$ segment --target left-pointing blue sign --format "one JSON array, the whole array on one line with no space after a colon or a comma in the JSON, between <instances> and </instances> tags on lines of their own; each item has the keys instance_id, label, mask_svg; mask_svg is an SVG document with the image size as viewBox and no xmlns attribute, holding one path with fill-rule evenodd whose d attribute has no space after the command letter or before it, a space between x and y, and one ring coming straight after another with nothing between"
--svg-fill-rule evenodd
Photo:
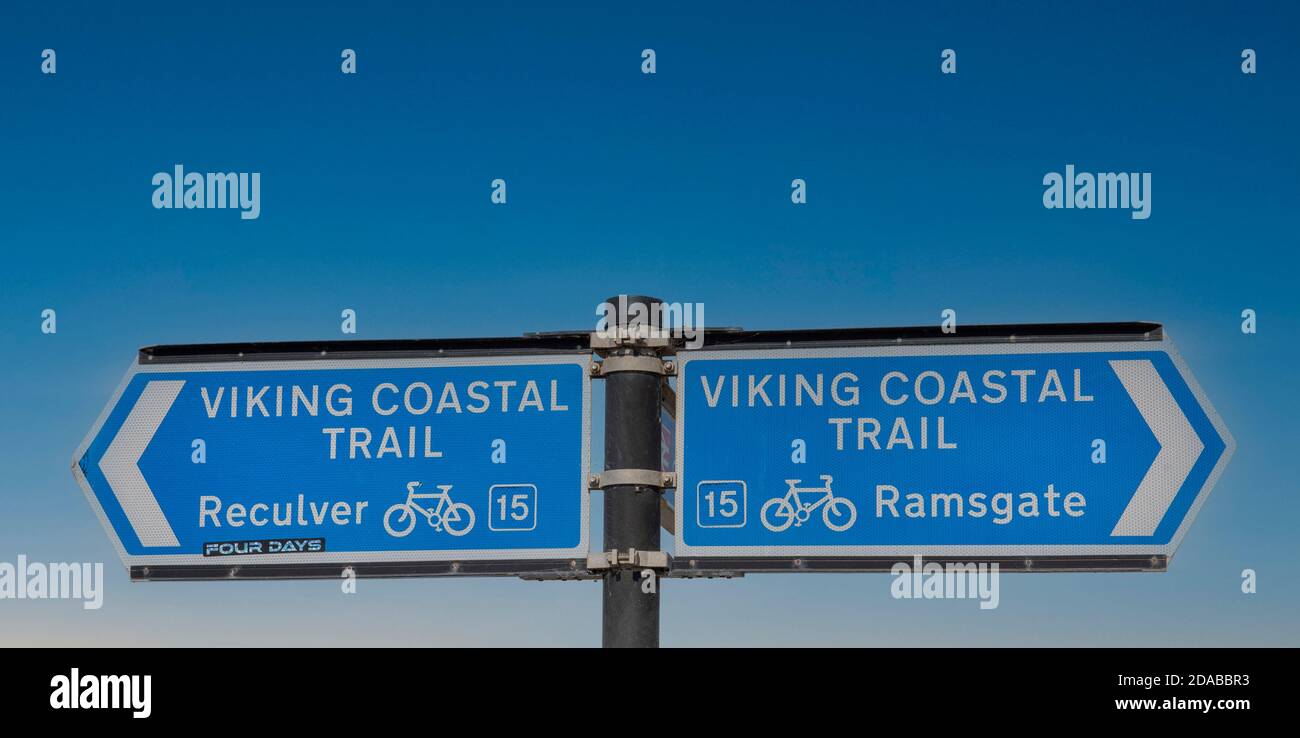
<instances>
[{"instance_id":1,"label":"left-pointing blue sign","mask_svg":"<svg viewBox=\"0 0 1300 738\"><path fill-rule=\"evenodd\" d=\"M321 562L407 562L483 559L533 559L585 555L587 547L590 392L588 355L498 358L297 360L134 366L76 454L73 470L127 565L286 564Z\"/></svg>"}]
</instances>

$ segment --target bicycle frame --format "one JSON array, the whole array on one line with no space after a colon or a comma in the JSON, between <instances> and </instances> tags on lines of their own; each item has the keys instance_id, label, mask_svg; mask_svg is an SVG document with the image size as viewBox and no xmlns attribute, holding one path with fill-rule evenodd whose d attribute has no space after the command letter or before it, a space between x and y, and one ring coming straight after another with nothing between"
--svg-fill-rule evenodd
<instances>
[{"instance_id":1,"label":"bicycle frame","mask_svg":"<svg viewBox=\"0 0 1300 738\"><path fill-rule=\"evenodd\" d=\"M785 480L789 488L784 499L791 500L796 508L810 513L834 497L831 487L832 476L826 475L821 475L821 479L826 483L821 487L795 487L800 480ZM804 503L800 493L824 493L815 503L808 504Z\"/></svg>"},{"instance_id":2,"label":"bicycle frame","mask_svg":"<svg viewBox=\"0 0 1300 738\"><path fill-rule=\"evenodd\" d=\"M449 496L449 486L439 485L440 492L430 493L416 493L414 488L419 486L417 482L408 486L408 497L405 505L410 509L421 511L428 519L433 520L435 515L440 521L443 516L443 511L450 501ZM427 507L417 504L414 500L433 500L437 499L437 504L431 507Z\"/></svg>"}]
</instances>

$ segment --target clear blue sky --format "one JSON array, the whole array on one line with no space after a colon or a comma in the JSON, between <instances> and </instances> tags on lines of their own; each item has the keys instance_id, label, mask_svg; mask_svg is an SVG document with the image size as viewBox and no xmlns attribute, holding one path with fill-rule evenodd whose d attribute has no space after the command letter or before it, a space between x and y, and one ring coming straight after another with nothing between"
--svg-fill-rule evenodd
<instances>
[{"instance_id":1,"label":"clear blue sky","mask_svg":"<svg viewBox=\"0 0 1300 738\"><path fill-rule=\"evenodd\" d=\"M622 290L705 304L708 323L763 328L937 323L944 307L973 322L1152 320L1163 322L1239 444L1235 456L1166 574L1004 576L1000 609L982 612L972 602L892 601L886 575L782 576L664 584L664 645L1077 644L1297 644L1297 485L1296 301L1299 83L1293 58L1300 13L1292 3L743 3L567 4L559 9L479 3L220 4L208 10L178 3L7 5L0 13L0 333L0 558L107 562L105 608L89 613L73 603L0 601L0 644L598 644L598 585L487 580L366 581L349 597L333 582L131 584L69 470L71 456L141 344L338 337L340 310L358 310L360 338L471 336L591 327L599 300ZM261 218L242 221L234 211L153 210L151 176L180 162L193 171L261 171ZM1042 176L1071 164L1088 171L1151 171L1152 217L1140 222L1117 210L1044 210ZM340 49L357 49L359 74L340 75ZM958 51L958 75L939 74L941 49ZM509 204L492 206L489 182L507 179ZM1258 571L1259 594L1240 594L1240 571ZM790 180L808 181L808 204L790 204ZM1240 333L1242 309L1258 310L1259 334ZM1258 51L1258 75L1240 73L1242 48ZM57 75L40 74L41 49L58 51ZM657 50L657 75L640 74L642 48ZM40 333L42 309L58 310L58 334Z\"/></svg>"}]
</instances>

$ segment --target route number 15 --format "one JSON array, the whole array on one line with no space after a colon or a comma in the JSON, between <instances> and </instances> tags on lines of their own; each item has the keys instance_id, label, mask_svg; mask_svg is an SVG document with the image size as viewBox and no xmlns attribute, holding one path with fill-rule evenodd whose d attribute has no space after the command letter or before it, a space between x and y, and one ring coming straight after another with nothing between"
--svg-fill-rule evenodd
<instances>
[{"instance_id":1,"label":"route number 15","mask_svg":"<svg viewBox=\"0 0 1300 738\"><path fill-rule=\"evenodd\" d=\"M714 480L700 482L697 486L697 498L696 503L697 525L702 528L741 528L746 524L747 493L746 482L739 480Z\"/></svg>"},{"instance_id":2,"label":"route number 15","mask_svg":"<svg viewBox=\"0 0 1300 738\"><path fill-rule=\"evenodd\" d=\"M537 527L537 487L532 484L500 484L491 486L489 490L489 529L493 531L531 531Z\"/></svg>"}]
</instances>

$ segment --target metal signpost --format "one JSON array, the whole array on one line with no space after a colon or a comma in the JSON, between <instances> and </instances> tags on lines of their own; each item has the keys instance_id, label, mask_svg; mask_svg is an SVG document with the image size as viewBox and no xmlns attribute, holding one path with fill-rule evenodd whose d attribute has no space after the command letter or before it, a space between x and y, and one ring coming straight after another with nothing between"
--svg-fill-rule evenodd
<instances>
[{"instance_id":1,"label":"metal signpost","mask_svg":"<svg viewBox=\"0 0 1300 738\"><path fill-rule=\"evenodd\" d=\"M610 567L603 579L602 643L607 647L656 647L659 642L659 596L656 569L666 569L667 557L660 550L660 496L668 481L661 469L660 388L666 369L655 348L630 341L610 343L598 370L605 379L605 468L596 481L604 492L604 548L608 553L601 565ZM651 298L630 298L628 302L649 305ZM619 316L619 323L626 327L625 316Z\"/></svg>"},{"instance_id":2,"label":"metal signpost","mask_svg":"<svg viewBox=\"0 0 1300 738\"><path fill-rule=\"evenodd\" d=\"M1019 571L1163 570L1233 452L1233 440L1157 323L968 326L953 334L933 328L754 331L709 329L701 351L665 335L651 310L649 325L618 314L613 333L566 332L512 338L165 346L144 349L75 456L74 472L130 571L137 580L420 576L517 576L530 579L602 579L604 644L613 647L659 645L660 579L784 572L885 571L902 559L993 563ZM591 380L605 380L604 471L589 473ZM588 544L590 491L604 490L604 546L596 553ZM654 297L620 299L620 310L656 305ZM660 525L674 535L674 558L661 549Z\"/></svg>"}]
</instances>

